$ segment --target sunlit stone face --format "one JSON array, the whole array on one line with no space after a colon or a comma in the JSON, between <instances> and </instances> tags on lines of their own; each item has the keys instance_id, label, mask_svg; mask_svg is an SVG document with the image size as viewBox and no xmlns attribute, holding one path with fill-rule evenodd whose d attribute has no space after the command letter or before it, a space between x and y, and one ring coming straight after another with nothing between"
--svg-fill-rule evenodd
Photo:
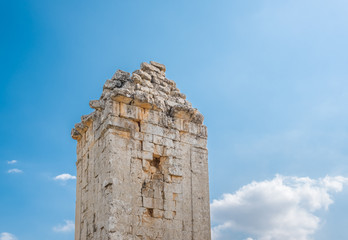
<instances>
[{"instance_id":1,"label":"sunlit stone face","mask_svg":"<svg viewBox=\"0 0 348 240\"><path fill-rule=\"evenodd\" d=\"M203 116L186 100L186 96L177 89L175 82L165 77L165 65L153 62L141 64L141 69L135 71L131 74L118 70L112 78L106 81L101 98L90 102L90 106L96 111L83 117L81 123L76 124L71 136L77 140L77 190L75 240L93 239L109 239L113 240L128 239L168 239L175 240L190 239L201 240L210 239L210 223L208 173L207 130L203 123Z\"/></svg>"}]
</instances>

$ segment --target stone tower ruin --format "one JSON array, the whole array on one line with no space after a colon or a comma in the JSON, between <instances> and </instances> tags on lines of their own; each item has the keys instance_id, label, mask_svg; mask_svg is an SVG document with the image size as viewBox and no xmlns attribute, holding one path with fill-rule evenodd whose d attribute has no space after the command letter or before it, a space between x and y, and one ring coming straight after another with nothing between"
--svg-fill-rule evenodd
<instances>
[{"instance_id":1,"label":"stone tower ruin","mask_svg":"<svg viewBox=\"0 0 348 240\"><path fill-rule=\"evenodd\" d=\"M203 115L193 108L176 86L175 82L165 77L165 66L155 62L141 63L141 69L133 72L132 74L119 70L104 84L102 94L99 100L90 101L90 107L96 111L81 117L81 122L76 124L71 137L77 140L77 174L75 240L175 240L211 240L210 225L207 139L207 129L203 122Z\"/></svg>"}]
</instances>

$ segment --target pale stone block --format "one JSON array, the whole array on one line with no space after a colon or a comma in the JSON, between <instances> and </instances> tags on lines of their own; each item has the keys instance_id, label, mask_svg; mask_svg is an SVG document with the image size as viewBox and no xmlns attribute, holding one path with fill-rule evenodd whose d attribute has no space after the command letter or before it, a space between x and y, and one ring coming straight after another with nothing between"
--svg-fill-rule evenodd
<instances>
[{"instance_id":1,"label":"pale stone block","mask_svg":"<svg viewBox=\"0 0 348 240\"><path fill-rule=\"evenodd\" d=\"M151 134L144 134L144 141L149 142L151 142L152 144L153 140L153 135Z\"/></svg>"},{"instance_id":2,"label":"pale stone block","mask_svg":"<svg viewBox=\"0 0 348 240\"><path fill-rule=\"evenodd\" d=\"M154 198L153 204L154 208L159 209L164 209L163 199L158 198Z\"/></svg>"},{"instance_id":3,"label":"pale stone block","mask_svg":"<svg viewBox=\"0 0 348 240\"><path fill-rule=\"evenodd\" d=\"M204 149L206 149L207 141L207 139L206 138L196 137L196 141L194 147Z\"/></svg>"},{"instance_id":4,"label":"pale stone block","mask_svg":"<svg viewBox=\"0 0 348 240\"><path fill-rule=\"evenodd\" d=\"M182 181L183 177L181 176L177 176L171 175L171 182L176 183L183 184ZM183 176L185 173L184 172L184 168L182 171L183 171Z\"/></svg>"},{"instance_id":5,"label":"pale stone block","mask_svg":"<svg viewBox=\"0 0 348 240\"><path fill-rule=\"evenodd\" d=\"M154 190L152 189L142 189L142 196L146 197L147 198L152 198L150 199L154 198Z\"/></svg>"},{"instance_id":6,"label":"pale stone block","mask_svg":"<svg viewBox=\"0 0 348 240\"><path fill-rule=\"evenodd\" d=\"M150 164L148 160L143 159L142 162L142 166L143 170L147 172L147 170L148 172L150 168Z\"/></svg>"},{"instance_id":7,"label":"pale stone block","mask_svg":"<svg viewBox=\"0 0 348 240\"><path fill-rule=\"evenodd\" d=\"M163 156L174 156L175 155L175 151L174 148L172 148L164 147L163 154Z\"/></svg>"},{"instance_id":8,"label":"pale stone block","mask_svg":"<svg viewBox=\"0 0 348 240\"><path fill-rule=\"evenodd\" d=\"M169 211L174 211L175 209L175 201L171 200L164 200L163 205L164 203L164 210Z\"/></svg>"},{"instance_id":9,"label":"pale stone block","mask_svg":"<svg viewBox=\"0 0 348 240\"><path fill-rule=\"evenodd\" d=\"M174 217L174 212L172 211L166 211L168 210L164 211L164 215L163 215L165 219L173 219Z\"/></svg>"},{"instance_id":10,"label":"pale stone block","mask_svg":"<svg viewBox=\"0 0 348 240\"><path fill-rule=\"evenodd\" d=\"M143 141L144 139L144 134L140 132L132 131L132 137L136 140L138 140Z\"/></svg>"},{"instance_id":11,"label":"pale stone block","mask_svg":"<svg viewBox=\"0 0 348 240\"><path fill-rule=\"evenodd\" d=\"M163 145L163 138L159 136L155 135L153 137L153 143L160 145Z\"/></svg>"},{"instance_id":12,"label":"pale stone block","mask_svg":"<svg viewBox=\"0 0 348 240\"><path fill-rule=\"evenodd\" d=\"M183 133L182 135L181 133L180 140L181 142L193 145L195 145L197 141L195 136L190 134L191 133Z\"/></svg>"},{"instance_id":13,"label":"pale stone block","mask_svg":"<svg viewBox=\"0 0 348 240\"><path fill-rule=\"evenodd\" d=\"M163 138L163 145L169 148L174 148L174 144L172 139L167 138Z\"/></svg>"},{"instance_id":14,"label":"pale stone block","mask_svg":"<svg viewBox=\"0 0 348 240\"><path fill-rule=\"evenodd\" d=\"M150 123L141 123L141 132L148 133L160 136L163 136L164 134L164 129L162 127L155 125L154 125Z\"/></svg>"},{"instance_id":15,"label":"pale stone block","mask_svg":"<svg viewBox=\"0 0 348 240\"><path fill-rule=\"evenodd\" d=\"M174 200L173 197L173 192L171 191L166 190L165 192L164 190L164 199L167 200Z\"/></svg>"},{"instance_id":16,"label":"pale stone block","mask_svg":"<svg viewBox=\"0 0 348 240\"><path fill-rule=\"evenodd\" d=\"M119 114L121 117L128 118L136 120L140 120L142 119L144 114L144 110L143 109L136 106L129 105L122 103L120 103L119 108Z\"/></svg>"},{"instance_id":17,"label":"pale stone block","mask_svg":"<svg viewBox=\"0 0 348 240\"><path fill-rule=\"evenodd\" d=\"M162 156L163 156L164 148L163 146L155 144L154 147L154 151L153 151L155 155Z\"/></svg>"},{"instance_id":18,"label":"pale stone block","mask_svg":"<svg viewBox=\"0 0 348 240\"><path fill-rule=\"evenodd\" d=\"M134 209L136 209L135 214L138 215L143 215L144 212L146 208L141 207L143 206L142 201L142 197L137 197L136 200L135 206L139 207Z\"/></svg>"},{"instance_id":19,"label":"pale stone block","mask_svg":"<svg viewBox=\"0 0 348 240\"><path fill-rule=\"evenodd\" d=\"M181 184L176 183L172 183L171 186L170 186L174 194L175 193L182 193L183 191L183 185Z\"/></svg>"},{"instance_id":20,"label":"pale stone block","mask_svg":"<svg viewBox=\"0 0 348 240\"><path fill-rule=\"evenodd\" d=\"M143 141L142 144L142 149L143 151L152 152L154 151L154 144L146 141Z\"/></svg>"},{"instance_id":21,"label":"pale stone block","mask_svg":"<svg viewBox=\"0 0 348 240\"><path fill-rule=\"evenodd\" d=\"M179 202L183 201L183 194L177 193L173 193L173 200L176 201L181 201Z\"/></svg>"},{"instance_id":22,"label":"pale stone block","mask_svg":"<svg viewBox=\"0 0 348 240\"><path fill-rule=\"evenodd\" d=\"M154 188L154 193L153 197L159 199L163 198L162 197L162 191L163 193L162 189Z\"/></svg>"},{"instance_id":23,"label":"pale stone block","mask_svg":"<svg viewBox=\"0 0 348 240\"><path fill-rule=\"evenodd\" d=\"M166 129L162 135L159 136L165 136L167 138L174 140L179 140L180 138L180 134L178 130L172 129ZM158 133L157 135L159 135Z\"/></svg>"},{"instance_id":24,"label":"pale stone block","mask_svg":"<svg viewBox=\"0 0 348 240\"><path fill-rule=\"evenodd\" d=\"M154 207L154 199L152 198L143 197L143 205L145 208L149 208L153 209Z\"/></svg>"},{"instance_id":25,"label":"pale stone block","mask_svg":"<svg viewBox=\"0 0 348 240\"><path fill-rule=\"evenodd\" d=\"M159 125L161 117L160 112L158 111L148 109L144 111L144 115L143 120L144 121L151 124L158 125Z\"/></svg>"},{"instance_id":26,"label":"pale stone block","mask_svg":"<svg viewBox=\"0 0 348 240\"><path fill-rule=\"evenodd\" d=\"M168 169L169 174L175 176L183 176L183 173L181 164L175 164L171 166Z\"/></svg>"},{"instance_id":27,"label":"pale stone block","mask_svg":"<svg viewBox=\"0 0 348 240\"><path fill-rule=\"evenodd\" d=\"M142 158L146 160L153 160L153 153L151 152L146 151L142 151Z\"/></svg>"},{"instance_id":28,"label":"pale stone block","mask_svg":"<svg viewBox=\"0 0 348 240\"><path fill-rule=\"evenodd\" d=\"M163 218L164 211L159 209L155 209L157 208L153 209L153 217L156 218Z\"/></svg>"}]
</instances>

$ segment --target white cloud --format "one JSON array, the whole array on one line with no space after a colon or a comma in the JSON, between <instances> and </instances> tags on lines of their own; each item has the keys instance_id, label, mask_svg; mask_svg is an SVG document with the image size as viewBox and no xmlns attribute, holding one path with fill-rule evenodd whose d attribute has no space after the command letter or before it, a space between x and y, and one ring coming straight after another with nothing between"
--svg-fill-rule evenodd
<instances>
[{"instance_id":1,"label":"white cloud","mask_svg":"<svg viewBox=\"0 0 348 240\"><path fill-rule=\"evenodd\" d=\"M8 170L8 173L23 173L23 171L19 169L16 168Z\"/></svg>"},{"instance_id":2,"label":"white cloud","mask_svg":"<svg viewBox=\"0 0 348 240\"><path fill-rule=\"evenodd\" d=\"M293 177L286 177L278 175L271 181L253 182L243 187L233 194L224 194L221 200L213 200L211 207L211 212L213 224L212 235L214 240L225 239L229 239L229 236L234 233L243 233L247 236L253 236L246 239L249 240L255 239L260 240L308 240L313 233L319 228L320 218L314 215L315 211L323 209L327 210L329 206L333 201L330 193L342 191L343 185L348 183L348 178L340 176L334 177L327 177L320 179L316 179Z\"/></svg>"},{"instance_id":3,"label":"white cloud","mask_svg":"<svg viewBox=\"0 0 348 240\"><path fill-rule=\"evenodd\" d=\"M64 173L66 174L62 174L55 177L54 180L58 180L65 181L69 180L76 179L76 176L75 176L68 174Z\"/></svg>"},{"instance_id":4,"label":"white cloud","mask_svg":"<svg viewBox=\"0 0 348 240\"><path fill-rule=\"evenodd\" d=\"M0 240L17 240L17 239L13 234L5 232L1 232L3 233L0 233Z\"/></svg>"},{"instance_id":5,"label":"white cloud","mask_svg":"<svg viewBox=\"0 0 348 240\"><path fill-rule=\"evenodd\" d=\"M74 231L75 226L73 221L69 220L65 220L65 224L64 225L60 225L53 227L53 230L56 232L69 232Z\"/></svg>"},{"instance_id":6,"label":"white cloud","mask_svg":"<svg viewBox=\"0 0 348 240\"><path fill-rule=\"evenodd\" d=\"M8 164L13 164L17 163L17 160L10 160L12 161L7 161Z\"/></svg>"}]
</instances>

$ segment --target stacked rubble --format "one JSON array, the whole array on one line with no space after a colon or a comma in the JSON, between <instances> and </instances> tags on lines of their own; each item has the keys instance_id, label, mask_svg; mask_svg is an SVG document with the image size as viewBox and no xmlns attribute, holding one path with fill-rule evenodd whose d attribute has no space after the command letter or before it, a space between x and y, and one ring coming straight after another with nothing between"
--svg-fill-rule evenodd
<instances>
[{"instance_id":1,"label":"stacked rubble","mask_svg":"<svg viewBox=\"0 0 348 240\"><path fill-rule=\"evenodd\" d=\"M165 78L166 66L152 61L148 63L141 63L141 70L136 70L132 74L119 70L104 85L102 94L99 100L90 101L90 107L96 110L88 115L82 116L81 120L72 131L72 137L78 141L77 150L77 190L75 234L75 240L96 239L120 240L125 239L166 239L177 240L188 239L201 240L210 239L209 193L208 176L207 130L203 123L203 115L188 102L185 95L181 94L174 81Z\"/></svg>"}]
</instances>

